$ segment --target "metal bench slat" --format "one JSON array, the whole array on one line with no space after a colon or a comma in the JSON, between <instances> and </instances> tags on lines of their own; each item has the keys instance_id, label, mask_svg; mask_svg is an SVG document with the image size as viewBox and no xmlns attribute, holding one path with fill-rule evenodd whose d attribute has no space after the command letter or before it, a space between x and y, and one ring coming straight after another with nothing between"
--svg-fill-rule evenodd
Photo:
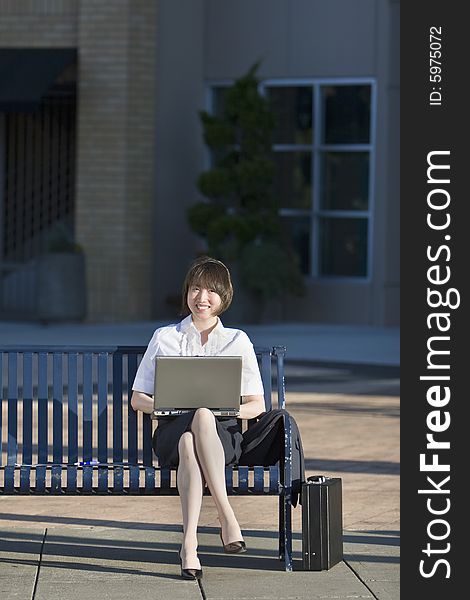
<instances>
[{"instance_id":1,"label":"metal bench slat","mask_svg":"<svg viewBox=\"0 0 470 600\"><path fill-rule=\"evenodd\" d=\"M35 489L37 493L41 494L45 493L46 485L46 467L44 466L39 466L35 468L36 480L36 485Z\"/></svg>"},{"instance_id":2,"label":"metal bench slat","mask_svg":"<svg viewBox=\"0 0 470 600\"><path fill-rule=\"evenodd\" d=\"M127 407L128 429L128 462L135 465L138 461L137 450L137 414L133 409L130 403L132 393L131 384L134 380L137 369L137 355L128 354L128 368L127 379L128 383L127 396Z\"/></svg>"},{"instance_id":3,"label":"metal bench slat","mask_svg":"<svg viewBox=\"0 0 470 600\"><path fill-rule=\"evenodd\" d=\"M269 467L269 493L274 494L278 494L280 486L279 483L279 468L278 464Z\"/></svg>"},{"instance_id":4,"label":"metal bench slat","mask_svg":"<svg viewBox=\"0 0 470 600\"><path fill-rule=\"evenodd\" d=\"M10 494L14 493L14 486L15 466L13 465L6 465L4 468L4 487L5 493Z\"/></svg>"},{"instance_id":5,"label":"metal bench slat","mask_svg":"<svg viewBox=\"0 0 470 600\"><path fill-rule=\"evenodd\" d=\"M67 468L67 485L66 489L67 493L76 493L77 491L77 466L68 465Z\"/></svg>"},{"instance_id":6,"label":"metal bench slat","mask_svg":"<svg viewBox=\"0 0 470 600\"><path fill-rule=\"evenodd\" d=\"M3 396L3 364L4 360L2 351L0 351L0 403L1 407L0 412L0 463L2 459L2 455L1 455L3 447L2 440L2 430Z\"/></svg>"},{"instance_id":7,"label":"metal bench slat","mask_svg":"<svg viewBox=\"0 0 470 600\"><path fill-rule=\"evenodd\" d=\"M107 396L108 386L107 369L108 365L107 358L107 354L101 352L98 356L98 459L100 463L106 463L108 458L107 454L108 450L108 407ZM102 480L102 475L98 478Z\"/></svg>"},{"instance_id":8,"label":"metal bench slat","mask_svg":"<svg viewBox=\"0 0 470 600\"><path fill-rule=\"evenodd\" d=\"M91 494L93 490L93 467L89 466L84 466L82 472L83 483L82 486L82 491L87 494Z\"/></svg>"},{"instance_id":9,"label":"metal bench slat","mask_svg":"<svg viewBox=\"0 0 470 600\"><path fill-rule=\"evenodd\" d=\"M107 492L108 490L108 484L109 468L106 466L99 466L98 469L98 492L103 493Z\"/></svg>"},{"instance_id":10,"label":"metal bench slat","mask_svg":"<svg viewBox=\"0 0 470 600\"><path fill-rule=\"evenodd\" d=\"M227 494L230 495L234 493L233 484L233 467L231 466L226 466L225 473L226 484Z\"/></svg>"},{"instance_id":11,"label":"metal bench slat","mask_svg":"<svg viewBox=\"0 0 470 600\"><path fill-rule=\"evenodd\" d=\"M238 480L237 493L248 493L248 472L249 470L247 466L239 466L238 469Z\"/></svg>"},{"instance_id":12,"label":"metal bench slat","mask_svg":"<svg viewBox=\"0 0 470 600\"><path fill-rule=\"evenodd\" d=\"M255 466L253 470L254 470L254 484L253 488L255 493L263 494L264 490L264 467L260 466Z\"/></svg>"},{"instance_id":13,"label":"metal bench slat","mask_svg":"<svg viewBox=\"0 0 470 600\"><path fill-rule=\"evenodd\" d=\"M123 355L120 351L113 354L113 401L113 462L123 462L123 387L122 383L123 371Z\"/></svg>"},{"instance_id":14,"label":"metal bench slat","mask_svg":"<svg viewBox=\"0 0 470 600\"><path fill-rule=\"evenodd\" d=\"M18 409L18 396L17 373L17 366L18 354L11 352L8 356L8 431L7 454L7 464L14 466L17 461L17 454L18 450L17 435L18 417L17 413Z\"/></svg>"},{"instance_id":15,"label":"metal bench slat","mask_svg":"<svg viewBox=\"0 0 470 600\"><path fill-rule=\"evenodd\" d=\"M32 369L32 352L25 352L23 356L23 415L22 452L22 464L32 465L32 427L33 405L33 392ZM22 489L24 489L24 484Z\"/></svg>"},{"instance_id":16,"label":"metal bench slat","mask_svg":"<svg viewBox=\"0 0 470 600\"><path fill-rule=\"evenodd\" d=\"M63 460L63 404L63 366L62 353L55 353L53 355L53 461L60 464Z\"/></svg>"},{"instance_id":17,"label":"metal bench slat","mask_svg":"<svg viewBox=\"0 0 470 600\"><path fill-rule=\"evenodd\" d=\"M124 469L120 466L116 466L113 471L113 492L122 493L123 493L124 489Z\"/></svg>"},{"instance_id":18,"label":"metal bench slat","mask_svg":"<svg viewBox=\"0 0 470 600\"><path fill-rule=\"evenodd\" d=\"M284 367L284 360L286 352L286 346L277 346L273 348L273 352L276 357L277 381L278 405L278 409L285 409L285 390Z\"/></svg>"},{"instance_id":19,"label":"metal bench slat","mask_svg":"<svg viewBox=\"0 0 470 600\"><path fill-rule=\"evenodd\" d=\"M265 350L265 351L261 353L261 362L260 369L263 383L264 391L264 395L265 405L266 411L270 411L272 407L272 395L271 372L271 353L269 350Z\"/></svg>"},{"instance_id":20,"label":"metal bench slat","mask_svg":"<svg viewBox=\"0 0 470 600\"><path fill-rule=\"evenodd\" d=\"M48 356L45 352L38 353L38 463L43 464L48 461L48 376Z\"/></svg>"},{"instance_id":21,"label":"metal bench slat","mask_svg":"<svg viewBox=\"0 0 470 600\"><path fill-rule=\"evenodd\" d=\"M160 477L161 475L160 483L160 487L162 491L169 492L171 479L170 469L163 466L160 470Z\"/></svg>"},{"instance_id":22,"label":"metal bench slat","mask_svg":"<svg viewBox=\"0 0 470 600\"><path fill-rule=\"evenodd\" d=\"M31 489L31 482L30 478L31 472L31 466L21 466L20 471L20 494L29 494Z\"/></svg>"},{"instance_id":23,"label":"metal bench slat","mask_svg":"<svg viewBox=\"0 0 470 600\"><path fill-rule=\"evenodd\" d=\"M152 420L149 414L143 414L143 464L147 466L151 466L153 461L152 436Z\"/></svg>"},{"instance_id":24,"label":"metal bench slat","mask_svg":"<svg viewBox=\"0 0 470 600\"><path fill-rule=\"evenodd\" d=\"M83 421L82 425L83 443L83 461L91 461L93 457L92 438L92 427L93 429L92 416L93 388L92 366L92 354L88 352L83 354L83 396L82 394L83 408L82 417Z\"/></svg>"},{"instance_id":25,"label":"metal bench slat","mask_svg":"<svg viewBox=\"0 0 470 600\"><path fill-rule=\"evenodd\" d=\"M130 465L129 470L129 492L135 494L139 493L139 476L140 470L138 466L134 465Z\"/></svg>"},{"instance_id":26,"label":"metal bench slat","mask_svg":"<svg viewBox=\"0 0 470 600\"><path fill-rule=\"evenodd\" d=\"M155 489L155 471L154 467L146 466L145 469L145 491L148 493L154 493Z\"/></svg>"},{"instance_id":27,"label":"metal bench slat","mask_svg":"<svg viewBox=\"0 0 470 600\"><path fill-rule=\"evenodd\" d=\"M67 442L68 450L68 462L72 465L78 461L78 352L72 352L68 354L67 367L68 412L68 438ZM73 489L73 484L67 477L67 489ZM75 483L76 486L76 478Z\"/></svg>"},{"instance_id":28,"label":"metal bench slat","mask_svg":"<svg viewBox=\"0 0 470 600\"><path fill-rule=\"evenodd\" d=\"M51 468L51 494L60 494L62 491L62 470L63 470L61 465L53 465Z\"/></svg>"}]
</instances>

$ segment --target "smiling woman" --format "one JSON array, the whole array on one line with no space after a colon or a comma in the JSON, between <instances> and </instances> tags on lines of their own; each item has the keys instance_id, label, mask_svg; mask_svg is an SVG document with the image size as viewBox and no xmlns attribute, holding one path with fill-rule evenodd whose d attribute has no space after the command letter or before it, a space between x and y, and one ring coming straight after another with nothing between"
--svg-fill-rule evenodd
<instances>
[{"instance_id":1,"label":"smiling woman","mask_svg":"<svg viewBox=\"0 0 470 600\"><path fill-rule=\"evenodd\" d=\"M180 554L182 577L189 579L202 578L202 570L197 554L197 529L204 487L208 486L217 509L221 526L220 535L225 553L240 553L246 550L239 525L227 496L225 478L225 465L238 464L242 450L242 435L240 422L236 418L216 417L205 406L178 416L161 418L154 435L153 446L161 466L177 467L177 484L183 513L183 541ZM155 371L156 356L242 356L242 370L240 419L252 419L265 411L263 386L253 345L245 332L224 327L218 316L231 305L233 290L229 269L221 262L209 257L202 257L192 264L184 280L182 294L182 316L186 317L178 324L165 326L156 330L142 359L133 384L132 407L152 414Z\"/></svg>"},{"instance_id":2,"label":"smiling woman","mask_svg":"<svg viewBox=\"0 0 470 600\"><path fill-rule=\"evenodd\" d=\"M202 309L207 308L210 304L213 308L211 316L214 317L228 309L232 301L233 295L233 290L231 278L228 268L221 262L215 259L206 257L195 262L189 270L183 283L182 300L182 315L187 315L192 312L195 317L192 308L198 303ZM200 295L201 291L206 291L209 297L204 297Z\"/></svg>"}]
</instances>

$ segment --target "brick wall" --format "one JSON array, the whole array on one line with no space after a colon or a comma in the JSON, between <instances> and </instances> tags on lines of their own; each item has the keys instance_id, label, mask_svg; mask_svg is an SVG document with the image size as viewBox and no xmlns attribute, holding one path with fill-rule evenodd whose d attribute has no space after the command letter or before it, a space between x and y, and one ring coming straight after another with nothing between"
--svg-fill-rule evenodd
<instances>
[{"instance_id":1,"label":"brick wall","mask_svg":"<svg viewBox=\"0 0 470 600\"><path fill-rule=\"evenodd\" d=\"M154 154L154 127L155 3L142 0L116 0L112 3L84 0L80 5L79 28L79 50L80 54L79 140L76 228L78 239L86 249L87 260L90 320L145 319L151 317L151 242Z\"/></svg>"},{"instance_id":2,"label":"brick wall","mask_svg":"<svg viewBox=\"0 0 470 600\"><path fill-rule=\"evenodd\" d=\"M0 47L77 47L79 59L78 90L78 123L76 201L75 223L77 240L84 247L87 263L88 319L92 321L108 321L146 319L151 317L151 269L154 192L155 32L156 2L142 0L0 0Z\"/></svg>"},{"instance_id":3,"label":"brick wall","mask_svg":"<svg viewBox=\"0 0 470 600\"><path fill-rule=\"evenodd\" d=\"M77 17L79 0L0 0L0 46L5 47L31 48L38 47L75 47L77 43Z\"/></svg>"}]
</instances>

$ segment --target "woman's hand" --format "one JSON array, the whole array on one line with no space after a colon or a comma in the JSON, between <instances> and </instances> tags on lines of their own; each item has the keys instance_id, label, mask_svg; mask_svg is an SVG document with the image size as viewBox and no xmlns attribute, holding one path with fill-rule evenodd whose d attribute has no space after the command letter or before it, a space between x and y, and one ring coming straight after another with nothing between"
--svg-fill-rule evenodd
<instances>
[{"instance_id":1,"label":"woman's hand","mask_svg":"<svg viewBox=\"0 0 470 600\"><path fill-rule=\"evenodd\" d=\"M265 412L266 408L265 407L264 397L261 395L252 395L248 396L243 396L243 402L240 407L240 413L238 418L243 419L251 419L256 417Z\"/></svg>"},{"instance_id":2,"label":"woman's hand","mask_svg":"<svg viewBox=\"0 0 470 600\"><path fill-rule=\"evenodd\" d=\"M140 410L145 413L150 414L154 411L154 402L152 397L142 392L134 391L131 398L131 406L135 411Z\"/></svg>"}]
</instances>

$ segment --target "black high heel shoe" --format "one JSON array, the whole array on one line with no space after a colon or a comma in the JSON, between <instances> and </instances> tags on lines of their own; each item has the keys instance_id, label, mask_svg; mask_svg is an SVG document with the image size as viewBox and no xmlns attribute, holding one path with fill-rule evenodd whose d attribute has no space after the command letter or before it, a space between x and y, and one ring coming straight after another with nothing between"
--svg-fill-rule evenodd
<instances>
[{"instance_id":1,"label":"black high heel shoe","mask_svg":"<svg viewBox=\"0 0 470 600\"><path fill-rule=\"evenodd\" d=\"M203 575L203 573L202 569L183 569L182 564L181 552L180 554L179 552L179 557L181 569L181 576L183 579L192 580L197 580L202 579Z\"/></svg>"},{"instance_id":2,"label":"black high heel shoe","mask_svg":"<svg viewBox=\"0 0 470 600\"><path fill-rule=\"evenodd\" d=\"M225 553L230 554L239 554L247 552L245 541L235 541L225 545L222 537L222 533L220 530L220 538L222 542L223 548Z\"/></svg>"}]
</instances>

